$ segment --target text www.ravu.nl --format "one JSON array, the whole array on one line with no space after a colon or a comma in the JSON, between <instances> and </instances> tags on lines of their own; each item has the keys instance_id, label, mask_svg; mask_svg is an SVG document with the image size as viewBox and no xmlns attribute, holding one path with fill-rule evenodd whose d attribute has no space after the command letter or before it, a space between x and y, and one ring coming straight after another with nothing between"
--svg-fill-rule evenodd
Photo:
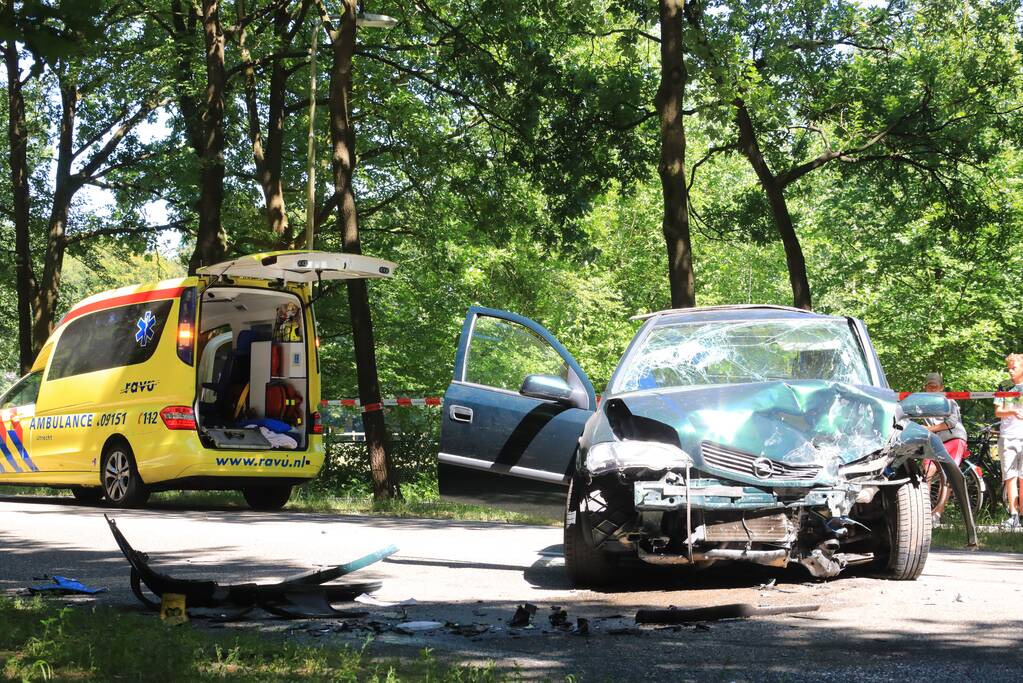
<instances>
[{"instance_id":1,"label":"text www.ravu.nl","mask_svg":"<svg viewBox=\"0 0 1023 683\"><path fill-rule=\"evenodd\" d=\"M239 466L262 467L293 468L301 468L309 462L304 456L300 458L232 457L216 457L216 464L219 466Z\"/></svg>"}]
</instances>

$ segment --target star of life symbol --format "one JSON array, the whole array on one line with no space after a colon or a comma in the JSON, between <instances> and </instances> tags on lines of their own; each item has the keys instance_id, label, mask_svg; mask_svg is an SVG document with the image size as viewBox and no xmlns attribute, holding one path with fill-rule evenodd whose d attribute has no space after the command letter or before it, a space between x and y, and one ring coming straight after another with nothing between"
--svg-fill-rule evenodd
<instances>
[{"instance_id":1,"label":"star of life symbol","mask_svg":"<svg viewBox=\"0 0 1023 683\"><path fill-rule=\"evenodd\" d=\"M137 321L137 330L135 336L135 340L140 346L144 347L153 339L155 332L155 326L156 322L155 317L151 311L146 311L144 315Z\"/></svg>"}]
</instances>

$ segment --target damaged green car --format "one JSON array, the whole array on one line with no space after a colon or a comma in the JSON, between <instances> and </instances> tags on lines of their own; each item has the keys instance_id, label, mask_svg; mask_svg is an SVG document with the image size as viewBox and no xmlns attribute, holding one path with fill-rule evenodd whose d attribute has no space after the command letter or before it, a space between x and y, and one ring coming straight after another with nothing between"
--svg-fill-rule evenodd
<instances>
[{"instance_id":1,"label":"damaged green car","mask_svg":"<svg viewBox=\"0 0 1023 683\"><path fill-rule=\"evenodd\" d=\"M592 586L618 581L626 556L651 564L709 566L718 562L745 562L780 567L799 563L815 577L833 577L849 565L868 564L890 579L913 580L923 571L931 541L931 519L921 463L929 458L942 465L959 500L966 500L962 476L939 441L913 419L947 415L949 404L941 395L913 394L901 401L888 384L862 321L776 306L728 306L658 312L648 316L619 363L598 406L583 371L549 333L527 319L504 317L503 324L525 324L536 339L515 344L480 323L483 318L514 315L485 309L470 311L456 363L456 377L446 395L440 466L442 494L496 503L537 501L551 488L565 496L565 561L574 584ZM494 454L483 461L456 453L460 436L484 440ZM516 398L493 395L495 367L509 386L520 380ZM558 355L522 351L522 346L546 341ZM966 504L968 543L976 544L973 521ZM455 429L459 416L468 430Z\"/></svg>"}]
</instances>

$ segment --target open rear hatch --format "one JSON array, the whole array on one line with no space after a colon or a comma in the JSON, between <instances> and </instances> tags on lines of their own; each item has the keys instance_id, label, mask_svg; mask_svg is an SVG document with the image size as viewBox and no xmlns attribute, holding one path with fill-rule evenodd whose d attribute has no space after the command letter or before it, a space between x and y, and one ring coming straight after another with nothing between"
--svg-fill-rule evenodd
<instances>
[{"instance_id":1,"label":"open rear hatch","mask_svg":"<svg viewBox=\"0 0 1023 683\"><path fill-rule=\"evenodd\" d=\"M297 294L286 290L286 283L311 283L327 280L391 277L396 264L367 256L313 251L289 251L245 256L201 269L197 273L210 279L210 284L201 294L197 332L197 427L205 447L238 450L305 450L310 427L309 376L312 327L314 319ZM265 281L269 286L243 286L241 279Z\"/></svg>"},{"instance_id":2,"label":"open rear hatch","mask_svg":"<svg viewBox=\"0 0 1023 683\"><path fill-rule=\"evenodd\" d=\"M396 264L385 260L362 255L312 251L285 251L243 256L232 260L199 269L197 274L216 278L229 277L241 277L274 281L310 283L328 280L386 278L392 276Z\"/></svg>"},{"instance_id":3,"label":"open rear hatch","mask_svg":"<svg viewBox=\"0 0 1023 683\"><path fill-rule=\"evenodd\" d=\"M198 329L198 424L200 436L208 447L239 450L304 449L307 442L308 387L307 326L300 298L294 294L272 289L213 284L202 293Z\"/></svg>"}]
</instances>

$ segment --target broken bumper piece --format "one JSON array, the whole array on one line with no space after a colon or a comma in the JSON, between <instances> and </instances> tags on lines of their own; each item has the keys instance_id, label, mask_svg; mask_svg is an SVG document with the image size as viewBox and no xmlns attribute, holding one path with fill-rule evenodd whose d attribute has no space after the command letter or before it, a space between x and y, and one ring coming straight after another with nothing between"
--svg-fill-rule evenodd
<instances>
[{"instance_id":1,"label":"broken bumper piece","mask_svg":"<svg viewBox=\"0 0 1023 683\"><path fill-rule=\"evenodd\" d=\"M662 479L658 481L638 481L634 483L634 502L637 510L666 511L684 509L689 503L692 507L710 509L756 509L781 506L776 496L756 488L721 484L715 480L694 479L690 487L684 483L673 483Z\"/></svg>"},{"instance_id":2,"label":"broken bumper piece","mask_svg":"<svg viewBox=\"0 0 1023 683\"><path fill-rule=\"evenodd\" d=\"M352 600L359 595L377 590L380 586L380 582L353 582L330 584L326 583L379 561L398 551L393 545L348 563L322 570L309 571L273 584L248 583L225 585L212 581L179 579L157 571L149 566L148 557L132 547L117 526L115 520L105 516L117 544L131 566L131 589L135 596L149 608L158 608L160 603L146 596L142 589L142 583L156 596L161 597L166 593L184 595L188 607L229 607L245 609L258 607L283 618L308 618L338 616L350 616L349 612L334 609L332 603Z\"/></svg>"},{"instance_id":3,"label":"broken bumper piece","mask_svg":"<svg viewBox=\"0 0 1023 683\"><path fill-rule=\"evenodd\" d=\"M828 507L836 517L847 515L856 501L862 487L854 484L817 488L785 489L785 503L780 500L777 490L766 490L751 486L724 484L714 479L693 479L690 486L675 474L669 474L657 481L635 481L633 487L635 509L642 511L665 511L682 510L688 507L706 510L763 510L790 507Z\"/></svg>"}]
</instances>

